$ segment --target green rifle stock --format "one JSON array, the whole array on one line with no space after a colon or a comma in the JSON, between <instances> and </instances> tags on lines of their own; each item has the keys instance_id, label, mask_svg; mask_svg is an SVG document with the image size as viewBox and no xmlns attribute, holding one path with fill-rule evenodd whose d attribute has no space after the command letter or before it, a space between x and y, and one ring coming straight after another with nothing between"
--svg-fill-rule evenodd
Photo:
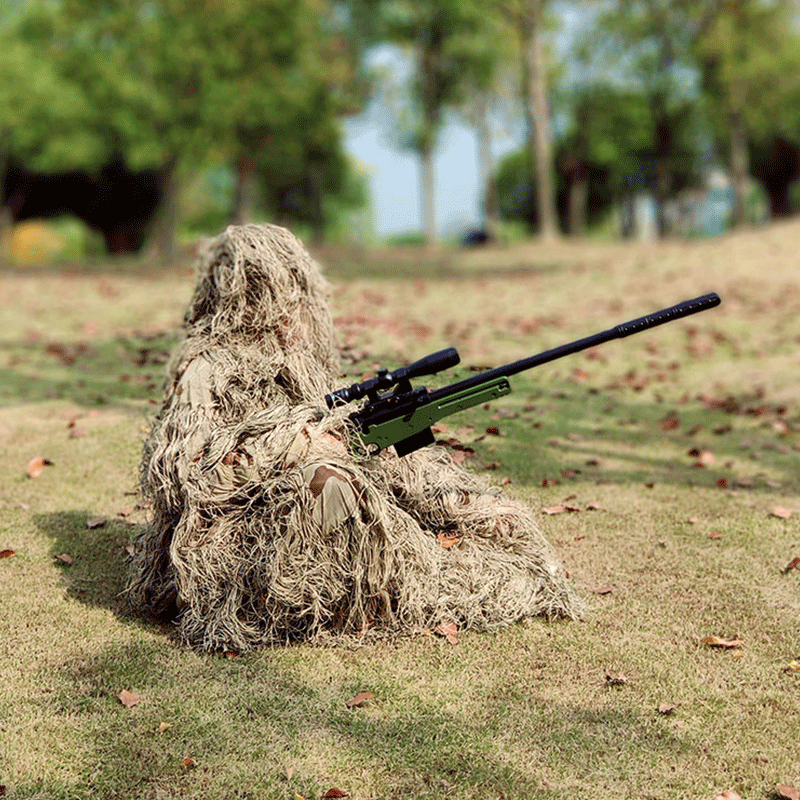
<instances>
[{"instance_id":1,"label":"green rifle stock","mask_svg":"<svg viewBox=\"0 0 800 800\"><path fill-rule=\"evenodd\" d=\"M555 348L472 376L445 387L429 391L424 387L412 387L410 379L436 373L459 363L459 355L453 347L431 354L416 362L393 371L381 369L376 377L333 392L325 397L329 409L367 396L366 405L349 415L368 452L374 455L392 444L400 457L435 442L431 426L440 419L467 408L492 401L511 392L509 376L614 339L622 338L718 306L721 301L717 293L710 293L621 324L601 332Z\"/></svg>"}]
</instances>

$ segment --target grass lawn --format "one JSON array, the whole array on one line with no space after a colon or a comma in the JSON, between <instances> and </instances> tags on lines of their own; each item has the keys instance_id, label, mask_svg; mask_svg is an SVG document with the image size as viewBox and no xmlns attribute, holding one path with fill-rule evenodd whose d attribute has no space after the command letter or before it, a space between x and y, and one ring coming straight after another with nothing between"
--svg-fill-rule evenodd
<instances>
[{"instance_id":1,"label":"grass lawn","mask_svg":"<svg viewBox=\"0 0 800 800\"><path fill-rule=\"evenodd\" d=\"M588 604L583 622L530 621L492 635L461 632L458 645L432 634L358 648L280 647L238 657L198 655L173 640L170 628L130 615L121 596L131 535L145 518L135 496L141 443L160 397L161 372L194 282L188 265L165 271L134 262L0 273L3 345L0 379L0 796L22 800L202 798L206 800L348 797L358 800L393 798L708 798L730 789L746 800L785 796L800 783L800 461L800 273L797 262L800 223L793 222L704 242L657 245L533 244L471 252L323 252L348 378L450 345L458 346L463 366L431 380L432 386L561 344L712 290L724 298L721 307L512 377L513 395L449 419L439 436L470 448L466 464L530 503ZM347 702L363 691L373 697L351 708Z\"/></svg>"}]
</instances>

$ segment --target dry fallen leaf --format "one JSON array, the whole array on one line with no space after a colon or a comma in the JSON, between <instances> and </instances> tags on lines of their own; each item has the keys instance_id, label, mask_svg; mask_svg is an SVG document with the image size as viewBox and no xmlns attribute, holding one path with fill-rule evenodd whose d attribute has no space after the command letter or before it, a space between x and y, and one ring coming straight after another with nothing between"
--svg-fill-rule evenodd
<instances>
[{"instance_id":1,"label":"dry fallen leaf","mask_svg":"<svg viewBox=\"0 0 800 800\"><path fill-rule=\"evenodd\" d=\"M294 772L294 767L290 765L285 767L284 771L284 775L287 781L289 781L292 779Z\"/></svg>"},{"instance_id":2,"label":"dry fallen leaf","mask_svg":"<svg viewBox=\"0 0 800 800\"><path fill-rule=\"evenodd\" d=\"M610 594L613 592L613 588L610 584L606 584L598 587L592 590L594 594L603 595Z\"/></svg>"},{"instance_id":3,"label":"dry fallen leaf","mask_svg":"<svg viewBox=\"0 0 800 800\"><path fill-rule=\"evenodd\" d=\"M374 699L375 695L371 692L360 692L346 702L347 708L359 707L369 700Z\"/></svg>"},{"instance_id":4,"label":"dry fallen leaf","mask_svg":"<svg viewBox=\"0 0 800 800\"><path fill-rule=\"evenodd\" d=\"M88 529L93 529L98 528L103 526L107 523L107 519L104 517L95 517L88 520L86 524Z\"/></svg>"},{"instance_id":5,"label":"dry fallen leaf","mask_svg":"<svg viewBox=\"0 0 800 800\"><path fill-rule=\"evenodd\" d=\"M709 533L709 538L714 539L721 539L724 537L723 536L722 532L718 531L713 531Z\"/></svg>"},{"instance_id":6,"label":"dry fallen leaf","mask_svg":"<svg viewBox=\"0 0 800 800\"><path fill-rule=\"evenodd\" d=\"M15 555L15 551L12 549L2 549L4 550L0 550L0 559L4 558L8 558L14 555Z\"/></svg>"},{"instance_id":7,"label":"dry fallen leaf","mask_svg":"<svg viewBox=\"0 0 800 800\"><path fill-rule=\"evenodd\" d=\"M73 564L73 559L71 555L65 552L60 554L55 557L68 566Z\"/></svg>"},{"instance_id":8,"label":"dry fallen leaf","mask_svg":"<svg viewBox=\"0 0 800 800\"><path fill-rule=\"evenodd\" d=\"M628 681L627 677L621 674L617 675L612 675L606 672L605 677L606 683L607 685L616 687L625 685Z\"/></svg>"},{"instance_id":9,"label":"dry fallen leaf","mask_svg":"<svg viewBox=\"0 0 800 800\"><path fill-rule=\"evenodd\" d=\"M776 506L772 512L772 516L774 516L783 519L789 519L792 513L791 511L781 506Z\"/></svg>"},{"instance_id":10,"label":"dry fallen leaf","mask_svg":"<svg viewBox=\"0 0 800 800\"><path fill-rule=\"evenodd\" d=\"M675 412L671 412L659 421L659 428L664 431L675 430L680 424L680 420L678 416Z\"/></svg>"},{"instance_id":11,"label":"dry fallen leaf","mask_svg":"<svg viewBox=\"0 0 800 800\"><path fill-rule=\"evenodd\" d=\"M323 796L323 798L341 798L350 797L347 793L341 790L336 787L331 787Z\"/></svg>"},{"instance_id":12,"label":"dry fallen leaf","mask_svg":"<svg viewBox=\"0 0 800 800\"><path fill-rule=\"evenodd\" d=\"M461 537L457 536L449 536L443 533L436 534L440 545L445 548L448 549L459 543L461 541Z\"/></svg>"},{"instance_id":13,"label":"dry fallen leaf","mask_svg":"<svg viewBox=\"0 0 800 800\"><path fill-rule=\"evenodd\" d=\"M792 559L782 571L785 574L789 572L794 569L800 568L800 557L796 557Z\"/></svg>"},{"instance_id":14,"label":"dry fallen leaf","mask_svg":"<svg viewBox=\"0 0 800 800\"><path fill-rule=\"evenodd\" d=\"M658 708L658 713L667 716L671 715L675 711L676 707L675 705L666 703L662 703Z\"/></svg>"},{"instance_id":15,"label":"dry fallen leaf","mask_svg":"<svg viewBox=\"0 0 800 800\"><path fill-rule=\"evenodd\" d=\"M786 800L800 800L800 793L797 788L790 785L780 784L776 784L775 791L779 798Z\"/></svg>"},{"instance_id":16,"label":"dry fallen leaf","mask_svg":"<svg viewBox=\"0 0 800 800\"><path fill-rule=\"evenodd\" d=\"M54 463L48 459L41 457L35 457L28 462L27 469L27 474L32 478L36 478L40 476L43 471L45 466L49 466Z\"/></svg>"},{"instance_id":17,"label":"dry fallen leaf","mask_svg":"<svg viewBox=\"0 0 800 800\"><path fill-rule=\"evenodd\" d=\"M702 638L700 642L709 646L727 649L732 649L741 647L743 643L741 640L735 637L727 639L711 635Z\"/></svg>"},{"instance_id":18,"label":"dry fallen leaf","mask_svg":"<svg viewBox=\"0 0 800 800\"><path fill-rule=\"evenodd\" d=\"M194 769L197 765L196 760L190 757L185 757L181 762L181 767L187 770Z\"/></svg>"},{"instance_id":19,"label":"dry fallen leaf","mask_svg":"<svg viewBox=\"0 0 800 800\"><path fill-rule=\"evenodd\" d=\"M128 708L130 708L138 704L141 698L135 693L125 689L123 689L118 695L120 702Z\"/></svg>"},{"instance_id":20,"label":"dry fallen leaf","mask_svg":"<svg viewBox=\"0 0 800 800\"><path fill-rule=\"evenodd\" d=\"M796 672L800 671L800 661L796 660L792 660L783 670L785 672Z\"/></svg>"},{"instance_id":21,"label":"dry fallen leaf","mask_svg":"<svg viewBox=\"0 0 800 800\"><path fill-rule=\"evenodd\" d=\"M458 627L453 623L444 623L437 626L434 630L434 632L446 638L451 645L456 645L460 642L457 637Z\"/></svg>"},{"instance_id":22,"label":"dry fallen leaf","mask_svg":"<svg viewBox=\"0 0 800 800\"><path fill-rule=\"evenodd\" d=\"M172 727L171 723L164 722L162 721L159 725L159 732L162 733L168 730Z\"/></svg>"}]
</instances>

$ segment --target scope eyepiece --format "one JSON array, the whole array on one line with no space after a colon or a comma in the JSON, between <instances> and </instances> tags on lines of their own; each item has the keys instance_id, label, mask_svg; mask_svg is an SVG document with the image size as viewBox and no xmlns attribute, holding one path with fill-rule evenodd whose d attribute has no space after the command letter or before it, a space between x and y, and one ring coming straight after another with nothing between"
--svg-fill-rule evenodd
<instances>
[{"instance_id":1,"label":"scope eyepiece","mask_svg":"<svg viewBox=\"0 0 800 800\"><path fill-rule=\"evenodd\" d=\"M428 355L417 361L407 366L399 368L392 372L383 369L379 371L376 377L335 391L325 396L325 400L329 409L360 399L370 393L388 389L403 381L407 381L415 377L433 374L458 364L460 360L457 350L451 347Z\"/></svg>"}]
</instances>

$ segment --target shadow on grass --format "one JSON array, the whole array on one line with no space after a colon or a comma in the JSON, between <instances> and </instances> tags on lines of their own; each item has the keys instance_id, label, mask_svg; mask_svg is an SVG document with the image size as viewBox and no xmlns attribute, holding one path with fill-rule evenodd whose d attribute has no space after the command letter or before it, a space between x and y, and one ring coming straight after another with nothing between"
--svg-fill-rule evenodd
<instances>
[{"instance_id":1,"label":"shadow on grass","mask_svg":"<svg viewBox=\"0 0 800 800\"><path fill-rule=\"evenodd\" d=\"M119 618L128 623L134 623L149 629L156 629L168 636L172 629L171 625L134 612L127 603L124 593L127 577L128 547L140 526L122 519L103 519L84 511L65 511L33 516L36 526L53 541L52 554L57 561L65 553L72 563L64 563L63 578L68 596L83 603L112 611Z\"/></svg>"},{"instance_id":2,"label":"shadow on grass","mask_svg":"<svg viewBox=\"0 0 800 800\"><path fill-rule=\"evenodd\" d=\"M151 401L160 399L165 362L177 339L177 332L151 337L115 337L99 342L64 342L52 341L32 342L6 341L3 345L8 357L4 366L0 367L0 405L57 400L68 400L82 406L93 407L125 404L134 401Z\"/></svg>"},{"instance_id":3,"label":"shadow on grass","mask_svg":"<svg viewBox=\"0 0 800 800\"><path fill-rule=\"evenodd\" d=\"M81 778L39 783L33 778L11 788L10 797L50 800L127 797L153 800L173 796L235 800L294 796L318 797L335 784L356 797L472 798L479 797L555 800L584 787L615 793L607 781L637 784L627 772L646 765L633 763L627 751L645 752L653 764L679 766L694 745L674 733L669 723L648 713L626 707L587 707L538 696L534 686L524 688L500 685L465 708L414 698L414 682L389 653L374 687L376 698L367 708L347 709L344 702L349 686L372 657L367 649L338 656L348 669L344 678L318 674L305 677L297 662L313 655L313 647L278 648L233 660L207 656L153 642L119 645L48 668L39 678L53 688L44 702L76 740ZM418 651L420 671L437 669L439 643L408 643ZM116 697L121 688L133 688L141 699L135 708L125 708ZM457 665L451 678L457 690L469 667ZM197 766L187 770L184 759L193 758ZM158 731L165 719L172 729Z\"/></svg>"},{"instance_id":4,"label":"shadow on grass","mask_svg":"<svg viewBox=\"0 0 800 800\"><path fill-rule=\"evenodd\" d=\"M498 403L493 415L471 411L469 417L477 431L494 424L502 436L483 436L475 446L477 457L470 462L480 472L486 463L498 476L508 474L516 481L535 486L574 486L589 484L643 485L669 485L688 488L735 489L756 493L780 491L791 494L800 494L800 420L779 407L754 406L747 395L729 399L734 411L707 407L697 400L674 405L645 398L629 398L619 393L575 390L542 394L526 407L534 409L530 415Z\"/></svg>"}]
</instances>

